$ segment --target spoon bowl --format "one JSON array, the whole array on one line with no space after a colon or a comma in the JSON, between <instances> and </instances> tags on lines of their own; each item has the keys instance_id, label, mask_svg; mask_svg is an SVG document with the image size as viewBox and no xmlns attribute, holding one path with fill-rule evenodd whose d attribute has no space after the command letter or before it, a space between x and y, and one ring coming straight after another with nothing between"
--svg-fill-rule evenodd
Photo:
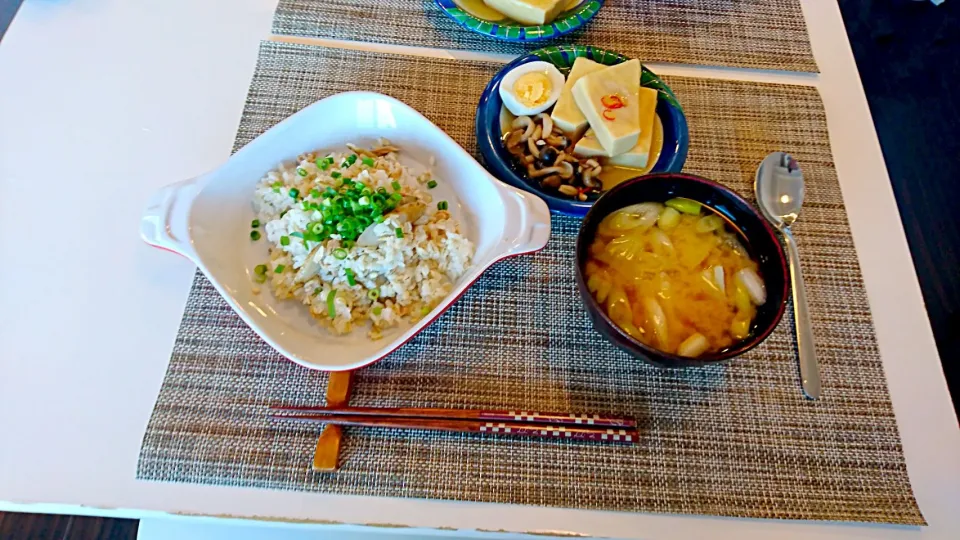
<instances>
[{"instance_id":1,"label":"spoon bowl","mask_svg":"<svg viewBox=\"0 0 960 540\"><path fill-rule=\"evenodd\" d=\"M798 163L793 157L784 152L775 152L768 155L761 163L757 171L755 188L758 204L763 215L777 228L788 227L794 223L799 215L804 196L804 178Z\"/></svg>"}]
</instances>

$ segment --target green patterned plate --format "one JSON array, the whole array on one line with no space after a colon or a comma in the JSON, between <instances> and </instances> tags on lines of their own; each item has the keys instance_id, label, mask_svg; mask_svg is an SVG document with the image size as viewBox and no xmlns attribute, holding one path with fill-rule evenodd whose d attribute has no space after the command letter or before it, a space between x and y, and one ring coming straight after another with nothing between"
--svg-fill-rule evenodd
<instances>
[{"instance_id":1,"label":"green patterned plate","mask_svg":"<svg viewBox=\"0 0 960 540\"><path fill-rule=\"evenodd\" d=\"M496 20L481 18L482 11L488 10L481 0L434 0L440 9L460 26L469 30L498 39L514 42L531 42L558 37L579 29L589 20L594 17L603 5L604 0L568 0L568 8L551 23L542 25L527 26L507 18Z\"/></svg>"}]
</instances>

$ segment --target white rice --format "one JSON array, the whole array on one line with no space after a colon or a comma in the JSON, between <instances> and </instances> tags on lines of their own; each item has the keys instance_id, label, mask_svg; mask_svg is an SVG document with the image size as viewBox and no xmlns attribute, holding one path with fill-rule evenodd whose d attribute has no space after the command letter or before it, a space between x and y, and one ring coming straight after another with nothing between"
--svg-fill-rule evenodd
<instances>
[{"instance_id":1,"label":"white rice","mask_svg":"<svg viewBox=\"0 0 960 540\"><path fill-rule=\"evenodd\" d=\"M452 291L454 282L469 268L475 249L471 241L462 234L459 223L446 211L438 209L425 184L432 179L429 172L417 177L397 160L395 152L375 158L372 168L358 159L352 166L340 167L351 153L305 154L297 163L268 172L258 185L254 194L254 205L270 248L266 277L275 295L282 299L294 298L305 304L319 323L337 334L345 334L370 320L370 337L379 338L383 329L398 325L404 319L417 320L427 313ZM384 222L371 224L364 236L376 235L369 244L349 247L345 258L339 260L333 253L344 245L336 233L320 243L290 235L304 233L308 224L322 220L324 214L312 208L304 209L303 202L320 202L310 195L311 190L337 189L341 181L333 173L361 182L375 192L381 187L393 194L393 182L399 182L403 199L398 209L384 215ZM315 159L333 156L334 164L324 171L316 165ZM353 272L356 285L349 285L346 268ZM333 313L331 318L328 300L333 290ZM290 196L291 189L297 189L302 196L298 199ZM281 236L289 240L288 245L281 245ZM418 218L417 208L427 208ZM298 168L306 172L305 177L298 174ZM397 228L402 230L402 238L397 235ZM416 218L409 222L407 214Z\"/></svg>"}]
</instances>

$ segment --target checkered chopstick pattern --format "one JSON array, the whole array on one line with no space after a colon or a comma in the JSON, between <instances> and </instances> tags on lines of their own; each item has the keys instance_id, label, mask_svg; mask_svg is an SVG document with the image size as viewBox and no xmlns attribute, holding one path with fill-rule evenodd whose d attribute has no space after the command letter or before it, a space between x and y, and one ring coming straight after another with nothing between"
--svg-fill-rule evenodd
<instances>
[{"instance_id":1,"label":"checkered chopstick pattern","mask_svg":"<svg viewBox=\"0 0 960 540\"><path fill-rule=\"evenodd\" d=\"M499 421L521 421L555 423L562 425L609 426L620 427L636 427L635 420L623 418L609 418L594 414L547 413L509 410L511 411L484 411L479 414L480 418Z\"/></svg>"},{"instance_id":2,"label":"checkered chopstick pattern","mask_svg":"<svg viewBox=\"0 0 960 540\"><path fill-rule=\"evenodd\" d=\"M541 426L525 424L516 424L487 422L480 425L479 432L487 433L565 439L593 441L600 442L617 442L631 444L637 442L639 435L635 429L583 429L566 426L553 426L547 425Z\"/></svg>"}]
</instances>

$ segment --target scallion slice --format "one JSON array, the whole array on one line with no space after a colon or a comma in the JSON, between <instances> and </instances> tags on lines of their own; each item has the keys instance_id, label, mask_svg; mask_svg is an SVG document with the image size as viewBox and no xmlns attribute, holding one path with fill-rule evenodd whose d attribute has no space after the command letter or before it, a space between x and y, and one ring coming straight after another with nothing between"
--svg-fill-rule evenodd
<instances>
[{"instance_id":1,"label":"scallion slice","mask_svg":"<svg viewBox=\"0 0 960 540\"><path fill-rule=\"evenodd\" d=\"M335 310L335 303L336 289L332 289L327 296L326 300L328 315L331 319L335 318L336 313Z\"/></svg>"}]
</instances>

